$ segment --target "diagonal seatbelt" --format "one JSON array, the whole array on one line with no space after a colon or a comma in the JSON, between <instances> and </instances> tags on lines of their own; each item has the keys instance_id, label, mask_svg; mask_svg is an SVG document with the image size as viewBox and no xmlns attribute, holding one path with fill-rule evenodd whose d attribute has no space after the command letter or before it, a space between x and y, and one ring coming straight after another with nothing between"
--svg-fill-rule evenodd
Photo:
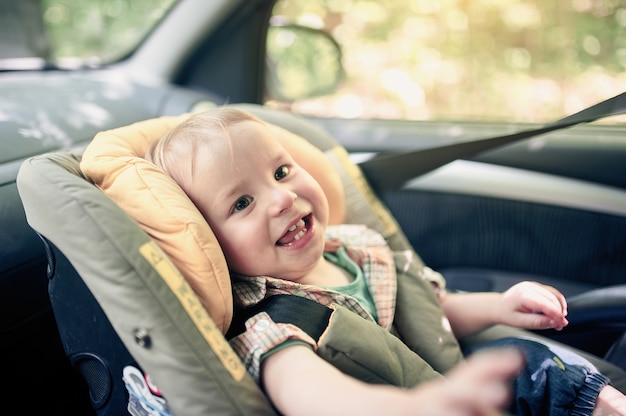
<instances>
[{"instance_id":1,"label":"diagonal seatbelt","mask_svg":"<svg viewBox=\"0 0 626 416\"><path fill-rule=\"evenodd\" d=\"M433 148L423 149L394 154L382 154L359 164L369 183L375 191L389 190L398 188L404 185L407 181L433 170L457 159L468 158L488 150L535 136L570 127L578 124L591 122L602 118L626 113L626 91L574 114L537 128L522 131L505 135L452 144Z\"/></svg>"}]
</instances>

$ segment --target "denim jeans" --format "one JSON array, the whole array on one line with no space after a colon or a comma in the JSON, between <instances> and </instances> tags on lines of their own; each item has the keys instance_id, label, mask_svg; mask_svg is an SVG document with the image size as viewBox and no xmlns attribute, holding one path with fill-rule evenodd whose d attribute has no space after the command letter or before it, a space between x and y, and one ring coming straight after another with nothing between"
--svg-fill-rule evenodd
<instances>
[{"instance_id":1,"label":"denim jeans","mask_svg":"<svg viewBox=\"0 0 626 416\"><path fill-rule=\"evenodd\" d=\"M525 356L526 366L514 381L514 399L509 410L512 414L519 415L578 416L591 415L600 390L609 383L609 379L603 375L588 361L576 353L552 344L524 338L505 338L481 345L468 352L491 347L512 347L521 350Z\"/></svg>"}]
</instances>

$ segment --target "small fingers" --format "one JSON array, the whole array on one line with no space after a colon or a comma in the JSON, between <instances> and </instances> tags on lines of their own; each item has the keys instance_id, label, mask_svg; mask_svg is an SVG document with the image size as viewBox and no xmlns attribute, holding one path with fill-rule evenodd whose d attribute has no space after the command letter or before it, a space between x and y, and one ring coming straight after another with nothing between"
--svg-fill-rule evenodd
<instances>
[{"instance_id":1,"label":"small fingers","mask_svg":"<svg viewBox=\"0 0 626 416\"><path fill-rule=\"evenodd\" d=\"M520 326L533 329L543 329L552 328L560 330L569 323L565 317L567 314L567 303L564 296L556 289L552 287L533 282L523 282L514 286L508 294L511 297L517 297L520 303L521 308L517 311L523 315L518 316Z\"/></svg>"},{"instance_id":2,"label":"small fingers","mask_svg":"<svg viewBox=\"0 0 626 416\"><path fill-rule=\"evenodd\" d=\"M554 329L558 331L563 329L569 322L564 318L555 319L542 313L537 312L533 313L519 313L515 323L521 328L534 329Z\"/></svg>"},{"instance_id":3,"label":"small fingers","mask_svg":"<svg viewBox=\"0 0 626 416\"><path fill-rule=\"evenodd\" d=\"M568 312L568 308L566 299L564 295L558 290L555 288L551 286L545 285L540 285L542 286L553 294L559 303L560 305L563 316L567 316Z\"/></svg>"}]
</instances>

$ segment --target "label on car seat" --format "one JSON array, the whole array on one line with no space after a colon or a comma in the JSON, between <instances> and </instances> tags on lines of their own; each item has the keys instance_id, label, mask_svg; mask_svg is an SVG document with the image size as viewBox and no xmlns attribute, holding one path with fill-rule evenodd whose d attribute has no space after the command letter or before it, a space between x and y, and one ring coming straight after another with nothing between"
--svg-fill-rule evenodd
<instances>
[{"instance_id":1,"label":"label on car seat","mask_svg":"<svg viewBox=\"0 0 626 416\"><path fill-rule=\"evenodd\" d=\"M159 247L151 240L138 248L141 254L154 268L176 296L183 307L224 367L228 371L235 381L241 381L246 373L245 368L238 357L232 349L217 326L202 305L185 279Z\"/></svg>"}]
</instances>

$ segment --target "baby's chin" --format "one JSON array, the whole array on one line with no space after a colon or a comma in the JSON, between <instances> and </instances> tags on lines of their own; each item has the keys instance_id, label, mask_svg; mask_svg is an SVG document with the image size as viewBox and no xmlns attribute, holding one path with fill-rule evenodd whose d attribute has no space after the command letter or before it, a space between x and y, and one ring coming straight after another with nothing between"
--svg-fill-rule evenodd
<instances>
[{"instance_id":1,"label":"baby's chin","mask_svg":"<svg viewBox=\"0 0 626 416\"><path fill-rule=\"evenodd\" d=\"M323 245L320 251L318 256L307 262L303 261L296 265L285 265L281 270L275 269L275 273L272 277L288 281L304 284L313 276L315 275L315 270L323 260Z\"/></svg>"}]
</instances>

